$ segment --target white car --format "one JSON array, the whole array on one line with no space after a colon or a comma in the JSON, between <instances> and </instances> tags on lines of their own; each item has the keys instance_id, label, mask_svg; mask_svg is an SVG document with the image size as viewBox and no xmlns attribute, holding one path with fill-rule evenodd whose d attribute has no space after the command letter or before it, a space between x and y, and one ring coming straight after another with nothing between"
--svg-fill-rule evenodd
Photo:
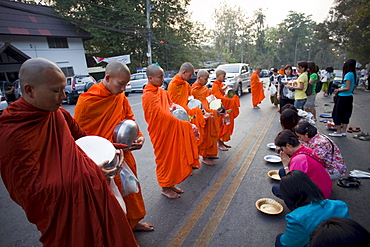
<instances>
[{"instance_id":1,"label":"white car","mask_svg":"<svg viewBox=\"0 0 370 247\"><path fill-rule=\"evenodd\" d=\"M143 91L144 88L148 82L148 79L146 73L136 73L131 75L131 78L129 83L131 84L131 90L132 92L139 91Z\"/></svg>"},{"instance_id":2,"label":"white car","mask_svg":"<svg viewBox=\"0 0 370 247\"><path fill-rule=\"evenodd\" d=\"M2 93L0 89L0 99L1 97L0 106L0 115L1 115L3 111L8 105L8 104L5 97Z\"/></svg>"},{"instance_id":3,"label":"white car","mask_svg":"<svg viewBox=\"0 0 370 247\"><path fill-rule=\"evenodd\" d=\"M236 92L239 97L241 96L243 92L248 91L250 91L250 78L252 74L252 71L248 64L240 63L235 63L231 64L223 64L218 66L215 71L222 69L226 72L226 78L224 84L228 86ZM210 75L207 85L209 87L211 87L213 83L216 79L216 73L214 73Z\"/></svg>"}]
</instances>

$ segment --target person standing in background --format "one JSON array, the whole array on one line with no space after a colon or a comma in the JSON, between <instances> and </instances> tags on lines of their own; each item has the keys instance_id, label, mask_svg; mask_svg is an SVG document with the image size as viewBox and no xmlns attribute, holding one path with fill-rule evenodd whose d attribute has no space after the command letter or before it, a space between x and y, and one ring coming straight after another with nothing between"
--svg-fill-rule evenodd
<instances>
[{"instance_id":1,"label":"person standing in background","mask_svg":"<svg viewBox=\"0 0 370 247\"><path fill-rule=\"evenodd\" d=\"M316 111L315 107L316 91L316 86L319 78L317 74L316 65L313 61L310 61L306 64L308 64L308 74L309 80L308 82L310 86L311 90L310 95L307 96L307 100L304 106L304 110L312 113L314 117L314 121L316 121Z\"/></svg>"},{"instance_id":2,"label":"person standing in background","mask_svg":"<svg viewBox=\"0 0 370 247\"><path fill-rule=\"evenodd\" d=\"M298 109L304 110L303 109L303 108L307 100L307 96L305 92L307 88L308 84L308 77L307 73L308 65L306 61L301 61L297 63L297 68L300 75L297 80L297 82L286 86L287 88L296 90L294 95L295 99L294 106Z\"/></svg>"},{"instance_id":3,"label":"person standing in background","mask_svg":"<svg viewBox=\"0 0 370 247\"><path fill-rule=\"evenodd\" d=\"M336 128L336 132L328 134L334 137L339 137L346 136L347 127L349 123L350 118L352 114L353 106L353 91L356 85L356 60L350 59L344 63L343 68L343 77L344 75L343 82L341 88L333 90L337 97L334 97L334 105L332 115L334 123Z\"/></svg>"},{"instance_id":4,"label":"person standing in background","mask_svg":"<svg viewBox=\"0 0 370 247\"><path fill-rule=\"evenodd\" d=\"M284 75L281 76L281 80L279 81L277 93L277 99L279 100L280 106L280 114L282 113L282 109L286 104L290 104L294 105L294 92L290 92L291 90L285 87L288 84L293 80L297 79L297 76L293 75L293 70L291 65L286 65L284 68Z\"/></svg>"}]
</instances>

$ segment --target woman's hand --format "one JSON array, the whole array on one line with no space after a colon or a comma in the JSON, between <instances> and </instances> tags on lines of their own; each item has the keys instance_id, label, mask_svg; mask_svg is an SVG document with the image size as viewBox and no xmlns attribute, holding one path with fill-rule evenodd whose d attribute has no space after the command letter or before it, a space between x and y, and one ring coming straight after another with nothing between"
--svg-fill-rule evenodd
<instances>
[{"instance_id":1,"label":"woman's hand","mask_svg":"<svg viewBox=\"0 0 370 247\"><path fill-rule=\"evenodd\" d=\"M282 162L284 166L285 167L289 167L290 159L290 158L285 152L281 151L280 150L280 155Z\"/></svg>"}]
</instances>

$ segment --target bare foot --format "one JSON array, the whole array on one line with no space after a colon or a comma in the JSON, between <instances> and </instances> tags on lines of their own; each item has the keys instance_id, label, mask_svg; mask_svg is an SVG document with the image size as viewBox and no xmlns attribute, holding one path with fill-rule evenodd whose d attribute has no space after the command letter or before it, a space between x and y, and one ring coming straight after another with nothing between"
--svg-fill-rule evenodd
<instances>
[{"instance_id":1,"label":"bare foot","mask_svg":"<svg viewBox=\"0 0 370 247\"><path fill-rule=\"evenodd\" d=\"M204 156L202 162L208 166L214 166L215 164L213 161L205 157Z\"/></svg>"},{"instance_id":2,"label":"bare foot","mask_svg":"<svg viewBox=\"0 0 370 247\"><path fill-rule=\"evenodd\" d=\"M260 109L260 107L259 106L255 106L252 108L256 109Z\"/></svg>"},{"instance_id":3,"label":"bare foot","mask_svg":"<svg viewBox=\"0 0 370 247\"><path fill-rule=\"evenodd\" d=\"M160 193L170 199L176 199L180 197L180 195L175 192L169 187L162 187L162 192Z\"/></svg>"},{"instance_id":4,"label":"bare foot","mask_svg":"<svg viewBox=\"0 0 370 247\"><path fill-rule=\"evenodd\" d=\"M228 149L223 145L218 145L219 150L224 151L228 151Z\"/></svg>"},{"instance_id":5,"label":"bare foot","mask_svg":"<svg viewBox=\"0 0 370 247\"><path fill-rule=\"evenodd\" d=\"M181 188L173 186L174 187L169 187L170 189L177 193L181 193L179 194L184 193L184 189L183 191Z\"/></svg>"},{"instance_id":6,"label":"bare foot","mask_svg":"<svg viewBox=\"0 0 370 247\"><path fill-rule=\"evenodd\" d=\"M222 144L227 148L231 148L231 146L224 143Z\"/></svg>"},{"instance_id":7,"label":"bare foot","mask_svg":"<svg viewBox=\"0 0 370 247\"><path fill-rule=\"evenodd\" d=\"M213 156L209 157L206 158L210 159L219 159L219 157L217 156Z\"/></svg>"},{"instance_id":8,"label":"bare foot","mask_svg":"<svg viewBox=\"0 0 370 247\"><path fill-rule=\"evenodd\" d=\"M154 229L153 225L152 225L149 223L142 223L140 222L131 230L136 231L153 231Z\"/></svg>"}]
</instances>

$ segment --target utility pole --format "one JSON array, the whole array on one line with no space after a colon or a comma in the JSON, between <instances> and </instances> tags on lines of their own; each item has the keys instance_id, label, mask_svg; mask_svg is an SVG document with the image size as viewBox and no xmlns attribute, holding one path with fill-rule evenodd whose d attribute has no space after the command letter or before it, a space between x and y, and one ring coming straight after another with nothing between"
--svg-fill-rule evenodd
<instances>
[{"instance_id":1,"label":"utility pole","mask_svg":"<svg viewBox=\"0 0 370 247\"><path fill-rule=\"evenodd\" d=\"M147 26L148 44L148 50L147 54L148 60L148 66L152 64L152 58L151 41L152 39L151 32L150 15L151 9L150 9L152 5L150 4L150 0L146 0L146 10L147 22Z\"/></svg>"}]
</instances>

